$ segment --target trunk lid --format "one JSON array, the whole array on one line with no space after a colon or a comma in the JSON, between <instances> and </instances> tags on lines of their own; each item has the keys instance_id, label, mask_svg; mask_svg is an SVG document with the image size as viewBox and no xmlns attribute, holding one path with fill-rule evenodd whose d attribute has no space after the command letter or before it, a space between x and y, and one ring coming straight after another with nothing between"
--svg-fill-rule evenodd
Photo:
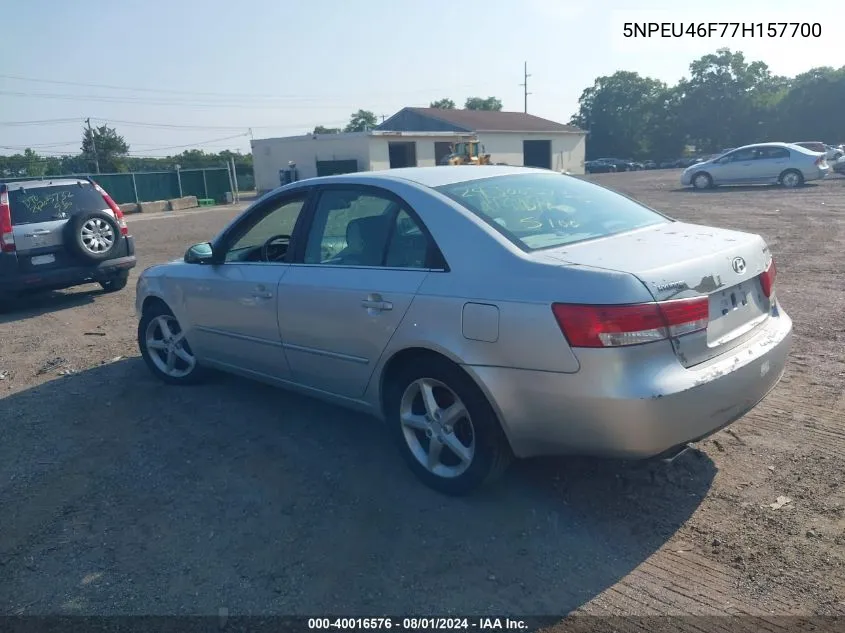
<instances>
[{"instance_id":1,"label":"trunk lid","mask_svg":"<svg viewBox=\"0 0 845 633\"><path fill-rule=\"evenodd\" d=\"M661 301L705 295L709 298L709 322L707 330L671 339L679 360L685 366L690 367L726 352L748 339L769 317L774 299L766 296L759 278L771 262L771 255L765 241L758 235L679 222L670 222L622 234L542 251L541 257L558 264L580 265L632 273L646 286L656 301Z\"/></svg>"}]
</instances>

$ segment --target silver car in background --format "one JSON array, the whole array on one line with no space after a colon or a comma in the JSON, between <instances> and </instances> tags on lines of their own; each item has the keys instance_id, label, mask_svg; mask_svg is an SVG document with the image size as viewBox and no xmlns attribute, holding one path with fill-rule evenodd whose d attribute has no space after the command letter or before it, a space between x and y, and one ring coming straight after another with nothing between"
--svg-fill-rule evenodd
<instances>
[{"instance_id":1,"label":"silver car in background","mask_svg":"<svg viewBox=\"0 0 845 633\"><path fill-rule=\"evenodd\" d=\"M798 187L809 181L822 179L831 171L824 154L812 151L797 145L786 143L763 143L741 147L727 153L693 165L682 172L681 181L682 186L692 186L697 189L705 189L720 185L753 184L778 184L791 188Z\"/></svg>"},{"instance_id":2,"label":"silver car in background","mask_svg":"<svg viewBox=\"0 0 845 633\"><path fill-rule=\"evenodd\" d=\"M467 493L501 473L514 456L574 454L631 458L672 457L747 413L780 381L790 347L792 323L775 296L775 265L765 241L758 235L681 223L591 182L539 169L489 166L454 166L399 169L323 177L291 183L259 199L213 240L189 248L183 260L146 269L137 282L138 344L148 367L159 379L172 384L197 383L212 367L296 390L380 417L413 471L430 487L451 494Z\"/></svg>"}]
</instances>

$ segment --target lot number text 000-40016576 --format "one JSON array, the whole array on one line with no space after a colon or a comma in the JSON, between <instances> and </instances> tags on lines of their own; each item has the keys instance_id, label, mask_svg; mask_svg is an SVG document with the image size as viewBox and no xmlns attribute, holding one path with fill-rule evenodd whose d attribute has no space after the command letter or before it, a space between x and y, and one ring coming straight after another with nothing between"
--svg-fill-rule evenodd
<instances>
[{"instance_id":1,"label":"lot number text 000-40016576","mask_svg":"<svg viewBox=\"0 0 845 633\"><path fill-rule=\"evenodd\" d=\"M506 630L519 631L529 628L525 620L506 617L388 617L382 616L369 618L355 617L332 617L308 618L306 627L310 630L352 630L356 631L371 630L423 631L430 630L476 630L480 631L491 630Z\"/></svg>"}]
</instances>

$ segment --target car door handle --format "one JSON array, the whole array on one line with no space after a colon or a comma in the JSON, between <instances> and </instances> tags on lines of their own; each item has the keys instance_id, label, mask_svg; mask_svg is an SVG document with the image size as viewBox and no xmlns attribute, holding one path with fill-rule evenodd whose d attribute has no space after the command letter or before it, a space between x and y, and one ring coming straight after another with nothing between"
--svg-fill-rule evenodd
<instances>
[{"instance_id":1,"label":"car door handle","mask_svg":"<svg viewBox=\"0 0 845 633\"><path fill-rule=\"evenodd\" d=\"M361 302L362 307L380 311L388 311L393 309L393 303L383 300L380 295L370 295L369 297Z\"/></svg>"},{"instance_id":2,"label":"car door handle","mask_svg":"<svg viewBox=\"0 0 845 633\"><path fill-rule=\"evenodd\" d=\"M48 229L37 229L32 231L33 232L28 235L30 236L43 235L47 235L51 233L52 232Z\"/></svg>"},{"instance_id":3,"label":"car door handle","mask_svg":"<svg viewBox=\"0 0 845 633\"><path fill-rule=\"evenodd\" d=\"M265 286L259 285L253 290L252 295L255 298L269 299L273 296L272 292L267 291Z\"/></svg>"}]
</instances>

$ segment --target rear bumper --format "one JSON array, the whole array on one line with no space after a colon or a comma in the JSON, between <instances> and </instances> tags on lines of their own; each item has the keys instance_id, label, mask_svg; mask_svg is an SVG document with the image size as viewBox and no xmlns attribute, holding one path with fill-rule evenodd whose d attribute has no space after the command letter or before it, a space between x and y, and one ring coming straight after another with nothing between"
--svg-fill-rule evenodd
<instances>
[{"instance_id":1,"label":"rear bumper","mask_svg":"<svg viewBox=\"0 0 845 633\"><path fill-rule=\"evenodd\" d=\"M574 374L568 374L489 367L465 367L484 389L498 413L515 454L520 457L548 454L574 454L633 459L651 458L683 444L700 440L723 428L753 409L780 380L791 348L792 321L782 312L771 317L754 338L716 359L690 369L683 368L669 348L656 343L622 350L577 350L582 369Z\"/></svg>"},{"instance_id":2,"label":"rear bumper","mask_svg":"<svg viewBox=\"0 0 845 633\"><path fill-rule=\"evenodd\" d=\"M818 167L814 169L809 170L809 172L805 174L805 181L824 179L830 174L832 170L830 166L824 168Z\"/></svg>"},{"instance_id":3,"label":"rear bumper","mask_svg":"<svg viewBox=\"0 0 845 633\"><path fill-rule=\"evenodd\" d=\"M39 271L22 273L18 271L16 256L10 253L10 257L0 256L0 294L13 294L32 290L65 288L85 283L102 281L106 281L123 271L128 271L136 266L136 258L134 254L134 240L130 235L127 239L127 251L129 255L104 261L97 264L82 266L64 267Z\"/></svg>"}]
</instances>

